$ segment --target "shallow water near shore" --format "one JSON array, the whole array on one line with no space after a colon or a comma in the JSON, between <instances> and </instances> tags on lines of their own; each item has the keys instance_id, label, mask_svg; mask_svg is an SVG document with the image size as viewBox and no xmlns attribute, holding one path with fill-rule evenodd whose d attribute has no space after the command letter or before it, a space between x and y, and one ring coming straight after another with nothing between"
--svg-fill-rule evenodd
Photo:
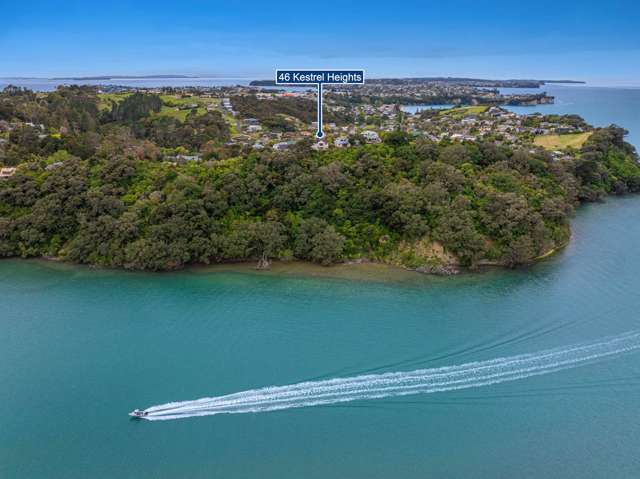
<instances>
[{"instance_id":1,"label":"shallow water near shore","mask_svg":"<svg viewBox=\"0 0 640 479\"><path fill-rule=\"evenodd\" d=\"M439 278L401 271L397 278L387 268L364 264L352 268L372 271L357 277L316 277L304 266L289 264L264 273L251 269L197 268L175 273L155 274L100 270L50 262L11 260L0 261L0 477L94 478L123 477L327 478L521 477L526 478L638 477L640 437L640 354L632 352L569 370L504 383L424 395L383 398L259 413L233 414L155 422L130 420L126 414L135 408L233 393L267 386L458 365L567 346L640 329L640 253L640 197L635 196L582 207L573 223L573 239L565 250L531 267Z\"/></svg>"}]
</instances>

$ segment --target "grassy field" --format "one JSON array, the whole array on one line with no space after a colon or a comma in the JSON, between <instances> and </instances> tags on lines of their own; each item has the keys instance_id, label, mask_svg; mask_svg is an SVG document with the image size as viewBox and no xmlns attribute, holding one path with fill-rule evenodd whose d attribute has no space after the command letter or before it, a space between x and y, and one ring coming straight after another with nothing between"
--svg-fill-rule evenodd
<instances>
[{"instance_id":1,"label":"grassy field","mask_svg":"<svg viewBox=\"0 0 640 479\"><path fill-rule=\"evenodd\" d=\"M168 105L183 106L192 104L196 104L202 107L205 107L210 104L215 105L219 105L219 100L211 98L207 98L198 96L182 97L175 95L160 95L161 100Z\"/></svg>"},{"instance_id":2,"label":"grassy field","mask_svg":"<svg viewBox=\"0 0 640 479\"><path fill-rule=\"evenodd\" d=\"M592 132L581 133L560 135L543 135L535 137L534 144L549 150L561 150L569 147L576 148L581 148L586 141L590 136Z\"/></svg>"},{"instance_id":3,"label":"grassy field","mask_svg":"<svg viewBox=\"0 0 640 479\"><path fill-rule=\"evenodd\" d=\"M238 123L236 119L233 115L225 113L223 115L229 126L230 132L232 136L241 133L238 129Z\"/></svg>"},{"instance_id":4,"label":"grassy field","mask_svg":"<svg viewBox=\"0 0 640 479\"><path fill-rule=\"evenodd\" d=\"M485 112L488 108L488 106L480 105L475 106L470 106L460 107L449 109L439 111L439 115L444 116L453 116L457 118L462 118L466 116L480 114Z\"/></svg>"},{"instance_id":5,"label":"grassy field","mask_svg":"<svg viewBox=\"0 0 640 479\"><path fill-rule=\"evenodd\" d=\"M198 106L196 110L198 115L203 115L207 112L206 107L209 105L218 105L220 101L210 98L204 98L196 96L188 97L181 97L174 95L159 95L164 104L159 114L161 116L169 116L184 122L191 110L187 109L178 110L177 108L182 107L186 105L197 104Z\"/></svg>"},{"instance_id":6,"label":"grassy field","mask_svg":"<svg viewBox=\"0 0 640 479\"><path fill-rule=\"evenodd\" d=\"M157 114L160 116L167 116L175 118L183 122L185 121L187 116L191 111L186 109L184 110L178 110L174 107L170 107L163 105L160 112ZM206 109L202 107L197 107L197 115L203 115L206 113Z\"/></svg>"},{"instance_id":7,"label":"grassy field","mask_svg":"<svg viewBox=\"0 0 640 479\"><path fill-rule=\"evenodd\" d=\"M195 96L183 98L176 95L160 95L161 99L164 103L158 115L172 117L184 122L191 110L187 109L177 109L186 105L194 104L198 104L197 111L198 115L205 115L207 105L219 105L219 100L211 98L204 98ZM111 110L113 102L118 103L131 94L129 93L103 93L99 95L99 106L100 110Z\"/></svg>"},{"instance_id":8,"label":"grassy field","mask_svg":"<svg viewBox=\"0 0 640 479\"><path fill-rule=\"evenodd\" d=\"M175 95L159 95L163 103L179 105L181 106L191 104L197 104L201 105L201 104L205 103L203 98L195 96L187 97L182 97Z\"/></svg>"},{"instance_id":9,"label":"grassy field","mask_svg":"<svg viewBox=\"0 0 640 479\"><path fill-rule=\"evenodd\" d=\"M99 100L99 104L98 106L100 110L111 110L112 102L118 103L131 94L128 93L102 93L98 95Z\"/></svg>"}]
</instances>

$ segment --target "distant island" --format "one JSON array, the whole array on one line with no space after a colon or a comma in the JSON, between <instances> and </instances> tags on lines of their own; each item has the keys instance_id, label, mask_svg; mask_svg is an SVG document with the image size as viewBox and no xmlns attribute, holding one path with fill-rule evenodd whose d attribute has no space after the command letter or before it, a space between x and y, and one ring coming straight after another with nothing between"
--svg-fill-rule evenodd
<instances>
[{"instance_id":1,"label":"distant island","mask_svg":"<svg viewBox=\"0 0 640 479\"><path fill-rule=\"evenodd\" d=\"M445 83L455 85L497 88L538 88L545 84L552 83L575 84L584 84L587 82L572 80L543 80L521 79L494 80L488 79L479 79L459 77L421 77L417 78L366 79L366 83L374 85L405 85L429 83ZM276 86L275 80L255 80L250 83L251 86Z\"/></svg>"},{"instance_id":2,"label":"distant island","mask_svg":"<svg viewBox=\"0 0 640 479\"><path fill-rule=\"evenodd\" d=\"M585 81L567 80L542 80L543 84L586 84L586 82Z\"/></svg>"},{"instance_id":3,"label":"distant island","mask_svg":"<svg viewBox=\"0 0 640 479\"><path fill-rule=\"evenodd\" d=\"M72 77L54 77L49 80L59 80L88 81L115 80L120 79L196 79L200 77L185 75L141 75L143 76L135 75L107 75L103 76L94 76Z\"/></svg>"}]
</instances>

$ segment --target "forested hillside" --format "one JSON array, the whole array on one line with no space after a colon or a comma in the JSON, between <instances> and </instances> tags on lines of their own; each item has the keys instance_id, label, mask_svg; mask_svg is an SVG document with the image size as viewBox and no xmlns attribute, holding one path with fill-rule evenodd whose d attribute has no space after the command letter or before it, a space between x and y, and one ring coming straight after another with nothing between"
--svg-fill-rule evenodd
<instances>
[{"instance_id":1,"label":"forested hillside","mask_svg":"<svg viewBox=\"0 0 640 479\"><path fill-rule=\"evenodd\" d=\"M634 149L623 141L623 130L614 127L596 130L582 149L559 161L540 148L514 150L491 143L436 142L409 138L401 132L389 134L382 144L315 152L303 141L287 152L264 150L226 156L222 147L230 132L219 111L187 116L186 121L154 115L161 107L154 98L143 95L105 109L94 91L75 87L43 95L22 91L5 91L0 97L0 126L19 123L8 135L4 165L20 165L14 176L0 180L0 256L53 257L75 262L135 269L164 270L179 268L187 264L245 260L302 259L327 265L349 259L366 258L429 271L447 271L449 267L496 263L510 266L525 263L568 241L570 218L578 203L640 190L640 169ZM187 150L210 151L205 161L180 164L164 160L163 149L183 146Z\"/></svg>"}]
</instances>

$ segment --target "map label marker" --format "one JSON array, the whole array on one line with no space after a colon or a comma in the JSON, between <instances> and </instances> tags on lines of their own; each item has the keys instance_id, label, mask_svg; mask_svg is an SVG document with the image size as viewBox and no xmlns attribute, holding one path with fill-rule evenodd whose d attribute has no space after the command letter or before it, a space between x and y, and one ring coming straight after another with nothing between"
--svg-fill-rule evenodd
<instances>
[{"instance_id":1,"label":"map label marker","mask_svg":"<svg viewBox=\"0 0 640 479\"><path fill-rule=\"evenodd\" d=\"M308 86L313 84L317 84L317 129L316 136L319 140L324 137L323 124L323 108L322 104L323 86L325 84L333 85L338 84L364 84L365 80L365 70L313 70L301 69L283 70L278 69L276 72L275 84L285 86Z\"/></svg>"}]
</instances>

